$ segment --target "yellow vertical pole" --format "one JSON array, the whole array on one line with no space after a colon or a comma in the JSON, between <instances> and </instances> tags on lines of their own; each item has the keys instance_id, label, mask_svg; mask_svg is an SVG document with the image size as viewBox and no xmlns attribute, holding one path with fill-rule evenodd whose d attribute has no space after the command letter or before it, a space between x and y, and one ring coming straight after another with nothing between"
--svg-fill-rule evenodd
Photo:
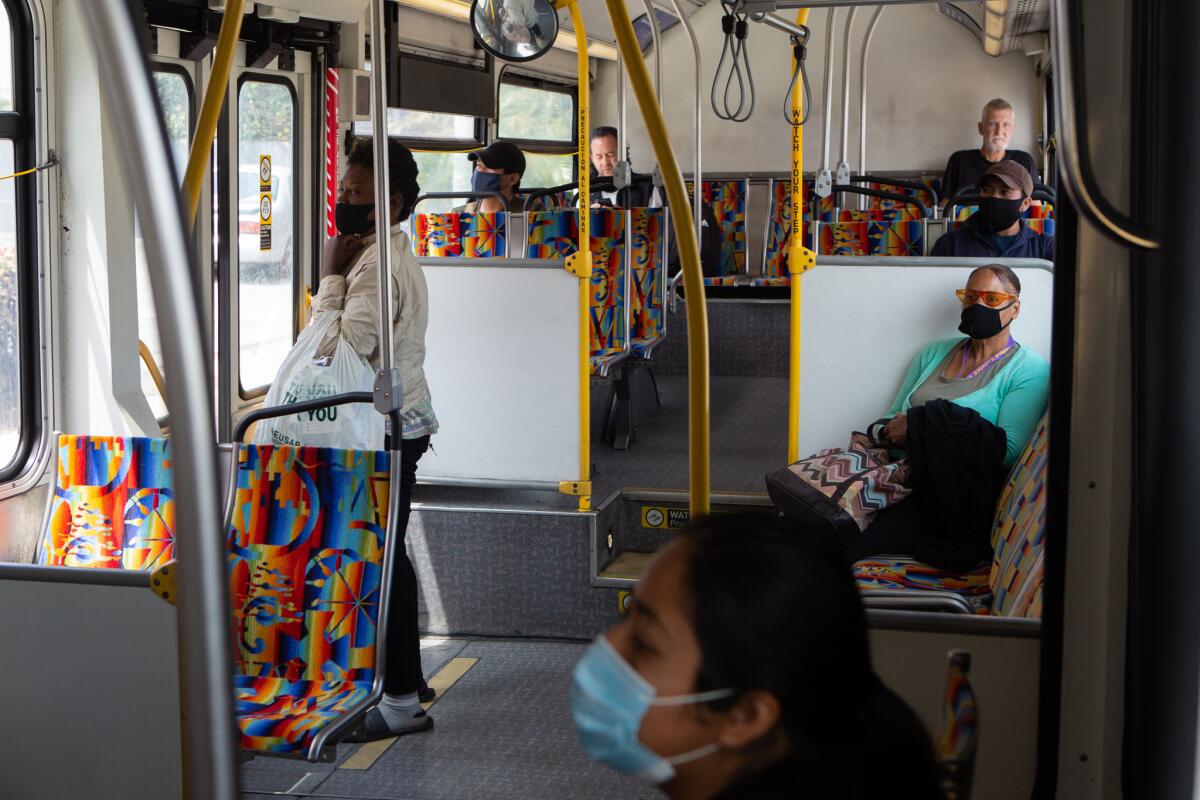
<instances>
[{"instance_id":1,"label":"yellow vertical pole","mask_svg":"<svg viewBox=\"0 0 1200 800\"><path fill-rule=\"evenodd\" d=\"M221 110L226 94L243 18L243 0L228 0L214 52L212 69L192 141L182 187L185 208L186 222L190 228L194 226L199 205L201 189L206 172Z\"/></svg>"},{"instance_id":2,"label":"yellow vertical pole","mask_svg":"<svg viewBox=\"0 0 1200 800\"><path fill-rule=\"evenodd\" d=\"M687 300L688 363L689 377L689 505L692 515L706 514L710 511L709 356L706 306L696 230L685 213L671 216L679 249ZM661 169L670 208L685 209L690 207L679 166L671 146L663 115L654 92L648 71L634 32L624 0L605 0L624 68L627 72L652 144L656 160Z\"/></svg>"},{"instance_id":3,"label":"yellow vertical pole","mask_svg":"<svg viewBox=\"0 0 1200 800\"><path fill-rule=\"evenodd\" d=\"M585 25L576 0L558 0L557 8L565 6L569 9L576 39L578 98L577 133L578 147L578 242L576 254L567 259L566 268L579 279L578 309L579 365L579 482L563 482L559 488L579 495L579 511L588 511L591 507L590 461L590 423L591 334L590 291L592 267L590 240L590 182L589 155L590 73Z\"/></svg>"},{"instance_id":4,"label":"yellow vertical pole","mask_svg":"<svg viewBox=\"0 0 1200 800\"><path fill-rule=\"evenodd\" d=\"M803 118L803 81L797 80L794 84L791 100L792 128L791 213L791 226L788 255L788 273L790 277L790 327L788 427L788 460L791 464L799 459L800 371L801 364L802 274L815 265L815 253L804 245L803 196L803 129L800 123ZM806 25L810 9L800 9L796 19L797 25ZM793 54L793 71L798 68Z\"/></svg>"}]
</instances>

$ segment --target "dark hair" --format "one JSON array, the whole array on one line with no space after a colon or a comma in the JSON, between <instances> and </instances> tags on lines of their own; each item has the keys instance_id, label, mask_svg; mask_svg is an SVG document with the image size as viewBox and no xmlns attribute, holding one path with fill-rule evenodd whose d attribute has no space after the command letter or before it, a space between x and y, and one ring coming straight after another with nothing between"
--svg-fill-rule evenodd
<instances>
[{"instance_id":1,"label":"dark hair","mask_svg":"<svg viewBox=\"0 0 1200 800\"><path fill-rule=\"evenodd\" d=\"M420 186L418 182L419 168L410 150L396 140L388 138L389 189L393 195L400 194L404 203L399 221L407 220L411 214L416 200L420 192ZM372 138L355 138L348 155L347 163L373 171L374 162L373 143Z\"/></svg>"},{"instance_id":2,"label":"dark hair","mask_svg":"<svg viewBox=\"0 0 1200 800\"><path fill-rule=\"evenodd\" d=\"M877 679L871 665L864 609L842 552L825 541L775 517L748 515L716 515L698 520L682 534L687 546L685 585L690 596L693 628L702 654L696 692L727 688L768 691L779 700L781 717L775 732L761 743L768 746L783 739L790 760L799 761L819 789L808 797L867 798L878 787L871 775L888 775L889 785L906 785L904 797L936 797L938 778L929 737L913 712ZM730 708L737 697L711 702L713 709Z\"/></svg>"},{"instance_id":3,"label":"dark hair","mask_svg":"<svg viewBox=\"0 0 1200 800\"><path fill-rule=\"evenodd\" d=\"M968 279L982 272L989 272L995 276L1000 282L1014 294L1019 296L1021 291L1021 284L1019 279L1015 272L1009 267L999 264L992 264L979 267L972 271Z\"/></svg>"},{"instance_id":4,"label":"dark hair","mask_svg":"<svg viewBox=\"0 0 1200 800\"><path fill-rule=\"evenodd\" d=\"M615 127L609 126L598 126L591 130L589 141L611 136L615 141L619 141L619 136L618 131Z\"/></svg>"}]
</instances>

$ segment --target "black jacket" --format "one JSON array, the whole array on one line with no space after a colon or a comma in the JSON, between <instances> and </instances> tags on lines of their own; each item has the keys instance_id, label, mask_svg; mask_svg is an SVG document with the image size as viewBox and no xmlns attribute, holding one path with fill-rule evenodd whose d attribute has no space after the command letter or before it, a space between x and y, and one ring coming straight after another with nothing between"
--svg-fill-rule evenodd
<instances>
[{"instance_id":1,"label":"black jacket","mask_svg":"<svg viewBox=\"0 0 1200 800\"><path fill-rule=\"evenodd\" d=\"M917 505L921 523L913 538L913 554L918 560L947 571L964 572L976 567L991 556L990 538L997 498L1006 478L1004 463L1007 439L1004 430L985 420L975 411L942 399L936 399L907 411L907 453L911 463L910 482L913 492L908 501Z\"/></svg>"},{"instance_id":2,"label":"black jacket","mask_svg":"<svg viewBox=\"0 0 1200 800\"><path fill-rule=\"evenodd\" d=\"M1036 258L1054 261L1055 253L1055 239L1053 235L1043 235L1031 230L1022 218L1017 236L1004 253L999 252L984 229L981 213L977 212L969 217L959 229L948 232L939 238L929 255L937 257L981 257Z\"/></svg>"}]
</instances>

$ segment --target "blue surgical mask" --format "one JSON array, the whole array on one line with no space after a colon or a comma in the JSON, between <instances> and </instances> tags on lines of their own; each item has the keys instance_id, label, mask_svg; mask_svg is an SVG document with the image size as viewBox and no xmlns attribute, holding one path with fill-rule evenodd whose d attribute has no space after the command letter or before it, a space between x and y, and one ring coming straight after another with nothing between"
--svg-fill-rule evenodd
<instances>
[{"instance_id":1,"label":"blue surgical mask","mask_svg":"<svg viewBox=\"0 0 1200 800\"><path fill-rule=\"evenodd\" d=\"M669 757L660 756L643 745L638 738L642 720L652 705L687 705L725 698L736 694L732 688L687 695L656 697L656 690L629 665L604 636L599 636L586 652L574 669L570 701L573 720L581 743L591 758L618 771L655 784L662 784L674 777L676 766L707 756L720 748L716 742L689 752Z\"/></svg>"},{"instance_id":2,"label":"blue surgical mask","mask_svg":"<svg viewBox=\"0 0 1200 800\"><path fill-rule=\"evenodd\" d=\"M500 192L503 175L498 173L483 172L476 169L472 174L472 192L477 193Z\"/></svg>"}]
</instances>

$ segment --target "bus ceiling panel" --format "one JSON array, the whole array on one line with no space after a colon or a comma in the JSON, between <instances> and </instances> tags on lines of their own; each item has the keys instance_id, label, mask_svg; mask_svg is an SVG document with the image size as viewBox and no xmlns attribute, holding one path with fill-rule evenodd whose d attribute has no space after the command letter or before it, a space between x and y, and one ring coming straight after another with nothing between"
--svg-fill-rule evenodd
<instances>
[{"instance_id":1,"label":"bus ceiling panel","mask_svg":"<svg viewBox=\"0 0 1200 800\"><path fill-rule=\"evenodd\" d=\"M312 52L325 48L337 51L340 47L339 22L302 16L294 23L287 23L254 15L244 18L238 39L247 46L247 62L250 63L252 50L261 56L263 48L272 49L277 56L294 50ZM179 58L199 61L214 49L223 15L198 2L183 2L175 0L146 0L146 21L150 28L150 50L156 51L157 28L179 31ZM331 7L339 4L331 2Z\"/></svg>"}]
</instances>

